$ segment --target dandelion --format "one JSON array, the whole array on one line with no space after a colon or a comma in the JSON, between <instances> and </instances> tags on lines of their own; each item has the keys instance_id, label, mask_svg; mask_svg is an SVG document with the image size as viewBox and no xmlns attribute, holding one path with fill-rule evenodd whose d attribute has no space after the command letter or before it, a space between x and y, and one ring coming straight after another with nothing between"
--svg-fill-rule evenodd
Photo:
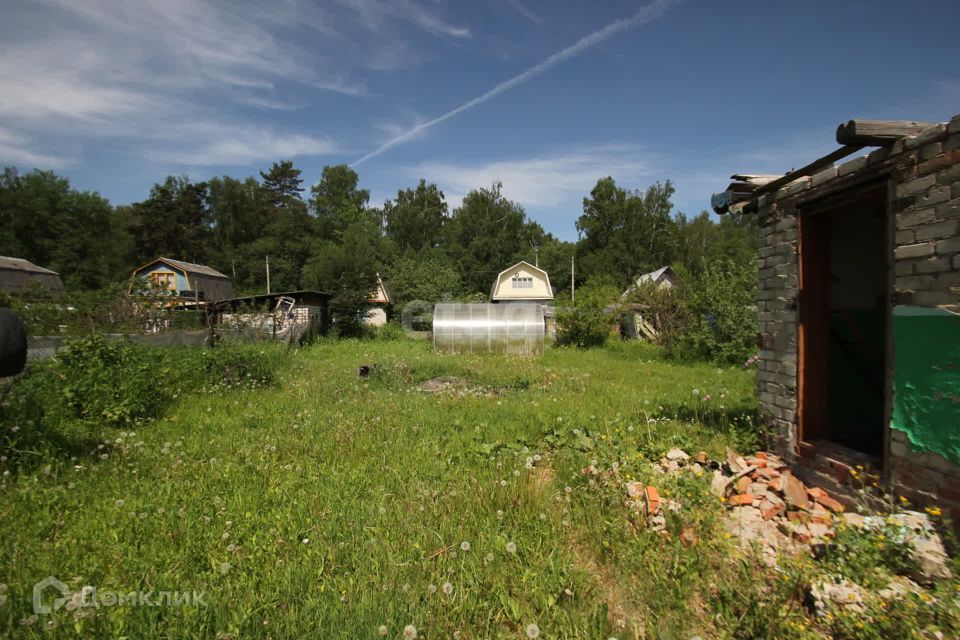
<instances>
[{"instance_id":1,"label":"dandelion","mask_svg":"<svg viewBox=\"0 0 960 640\"><path fill-rule=\"evenodd\" d=\"M506 550L508 553L515 554L517 551L517 545L513 542L511 541L506 544Z\"/></svg>"},{"instance_id":2,"label":"dandelion","mask_svg":"<svg viewBox=\"0 0 960 640\"><path fill-rule=\"evenodd\" d=\"M934 517L938 517L943 514L939 507L933 506L931 507L926 507L925 510L929 515Z\"/></svg>"},{"instance_id":3,"label":"dandelion","mask_svg":"<svg viewBox=\"0 0 960 640\"><path fill-rule=\"evenodd\" d=\"M531 639L535 639L539 637L540 633L539 627L534 623L530 623L526 628L526 633L527 637Z\"/></svg>"},{"instance_id":4,"label":"dandelion","mask_svg":"<svg viewBox=\"0 0 960 640\"><path fill-rule=\"evenodd\" d=\"M533 467L533 466L532 462L528 462L524 465L527 470L531 470Z\"/></svg>"},{"instance_id":5,"label":"dandelion","mask_svg":"<svg viewBox=\"0 0 960 640\"><path fill-rule=\"evenodd\" d=\"M429 584L427 588L427 591L429 595L433 595L437 591L437 587L433 584Z\"/></svg>"},{"instance_id":6,"label":"dandelion","mask_svg":"<svg viewBox=\"0 0 960 640\"><path fill-rule=\"evenodd\" d=\"M572 491L572 487L568 486L567 485L564 489L565 493L570 494Z\"/></svg>"},{"instance_id":7,"label":"dandelion","mask_svg":"<svg viewBox=\"0 0 960 640\"><path fill-rule=\"evenodd\" d=\"M124 503L124 500L122 499L117 499L114 504L115 504L116 507L119 508L123 507Z\"/></svg>"},{"instance_id":8,"label":"dandelion","mask_svg":"<svg viewBox=\"0 0 960 640\"><path fill-rule=\"evenodd\" d=\"M696 388L695 387L692 391L693 395L695 396L699 396L700 394L700 390Z\"/></svg>"},{"instance_id":9,"label":"dandelion","mask_svg":"<svg viewBox=\"0 0 960 640\"><path fill-rule=\"evenodd\" d=\"M147 514L146 512L143 512L139 513L139 517L142 521L143 520L147 518Z\"/></svg>"},{"instance_id":10,"label":"dandelion","mask_svg":"<svg viewBox=\"0 0 960 640\"><path fill-rule=\"evenodd\" d=\"M542 461L541 460L542 458L540 454L536 454L533 456L533 460L536 462Z\"/></svg>"},{"instance_id":11,"label":"dandelion","mask_svg":"<svg viewBox=\"0 0 960 640\"><path fill-rule=\"evenodd\" d=\"M460 547L461 551L466 552L470 550L471 549L471 545L469 541L465 541L461 542Z\"/></svg>"},{"instance_id":12,"label":"dandelion","mask_svg":"<svg viewBox=\"0 0 960 640\"><path fill-rule=\"evenodd\" d=\"M381 636L386 636L388 632L388 629L386 625L380 625L378 629L378 634Z\"/></svg>"},{"instance_id":13,"label":"dandelion","mask_svg":"<svg viewBox=\"0 0 960 640\"><path fill-rule=\"evenodd\" d=\"M309 538L305 538L301 540L303 544L308 544L309 542Z\"/></svg>"},{"instance_id":14,"label":"dandelion","mask_svg":"<svg viewBox=\"0 0 960 640\"><path fill-rule=\"evenodd\" d=\"M531 457L527 457L525 460L526 464L531 465L533 461L533 458Z\"/></svg>"},{"instance_id":15,"label":"dandelion","mask_svg":"<svg viewBox=\"0 0 960 640\"><path fill-rule=\"evenodd\" d=\"M488 564L493 562L494 560L494 555L491 551L491 553L488 553L485 557L485 562Z\"/></svg>"},{"instance_id":16,"label":"dandelion","mask_svg":"<svg viewBox=\"0 0 960 640\"><path fill-rule=\"evenodd\" d=\"M519 470L515 470L514 469L513 474L515 477L519 477L520 473Z\"/></svg>"},{"instance_id":17,"label":"dandelion","mask_svg":"<svg viewBox=\"0 0 960 640\"><path fill-rule=\"evenodd\" d=\"M418 633L416 627L412 625L406 625L403 630L403 637L407 640L413 640L418 637Z\"/></svg>"},{"instance_id":18,"label":"dandelion","mask_svg":"<svg viewBox=\"0 0 960 640\"><path fill-rule=\"evenodd\" d=\"M445 582L442 587L442 590L445 595L449 596L453 594L454 589L453 585L449 582Z\"/></svg>"},{"instance_id":19,"label":"dandelion","mask_svg":"<svg viewBox=\"0 0 960 640\"><path fill-rule=\"evenodd\" d=\"M220 564L218 568L221 574L225 574L229 572L232 567L231 563L224 562Z\"/></svg>"},{"instance_id":20,"label":"dandelion","mask_svg":"<svg viewBox=\"0 0 960 640\"><path fill-rule=\"evenodd\" d=\"M506 480L500 480L500 485L501 487L505 487L507 484Z\"/></svg>"}]
</instances>

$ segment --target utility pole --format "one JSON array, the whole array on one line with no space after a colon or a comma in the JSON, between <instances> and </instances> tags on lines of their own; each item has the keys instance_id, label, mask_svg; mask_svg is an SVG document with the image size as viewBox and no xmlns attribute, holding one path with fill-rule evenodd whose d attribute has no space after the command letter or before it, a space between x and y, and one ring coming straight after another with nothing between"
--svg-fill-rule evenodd
<instances>
[{"instance_id":1,"label":"utility pole","mask_svg":"<svg viewBox=\"0 0 960 640\"><path fill-rule=\"evenodd\" d=\"M575 256L571 254L571 302L575 302Z\"/></svg>"},{"instance_id":2,"label":"utility pole","mask_svg":"<svg viewBox=\"0 0 960 640\"><path fill-rule=\"evenodd\" d=\"M534 249L535 253L535 266L539 267L538 257L539 255L539 249L537 248Z\"/></svg>"},{"instance_id":3,"label":"utility pole","mask_svg":"<svg viewBox=\"0 0 960 640\"><path fill-rule=\"evenodd\" d=\"M270 279L270 274L269 255L265 256L266 274L266 292L268 296L271 292Z\"/></svg>"}]
</instances>

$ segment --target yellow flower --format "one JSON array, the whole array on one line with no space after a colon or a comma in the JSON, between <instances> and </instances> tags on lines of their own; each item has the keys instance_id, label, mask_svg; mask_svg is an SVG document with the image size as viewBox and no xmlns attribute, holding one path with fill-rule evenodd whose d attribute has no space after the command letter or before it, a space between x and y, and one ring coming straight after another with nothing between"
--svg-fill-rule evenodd
<instances>
[{"instance_id":1,"label":"yellow flower","mask_svg":"<svg viewBox=\"0 0 960 640\"><path fill-rule=\"evenodd\" d=\"M934 506L930 507L926 507L925 510L928 514L934 517L939 517L942 513L941 508Z\"/></svg>"},{"instance_id":2,"label":"yellow flower","mask_svg":"<svg viewBox=\"0 0 960 640\"><path fill-rule=\"evenodd\" d=\"M851 467L850 472L850 474L855 477L859 474L858 473L856 469L852 469Z\"/></svg>"}]
</instances>

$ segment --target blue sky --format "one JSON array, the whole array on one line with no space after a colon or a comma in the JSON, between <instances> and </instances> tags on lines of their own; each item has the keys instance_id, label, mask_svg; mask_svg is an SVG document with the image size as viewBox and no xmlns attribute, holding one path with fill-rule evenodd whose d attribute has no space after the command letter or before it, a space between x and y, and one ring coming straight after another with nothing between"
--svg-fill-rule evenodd
<instances>
[{"instance_id":1,"label":"blue sky","mask_svg":"<svg viewBox=\"0 0 960 640\"><path fill-rule=\"evenodd\" d=\"M832 150L835 126L850 117L944 121L960 111L960 4L956 2L719 2L715 0L575 2L540 0L333 0L228 1L0 0L0 164L54 169L78 188L96 190L118 204L144 199L153 183L170 174L247 177L278 159L292 158L311 184L326 164L353 163L376 205L423 177L440 185L454 207L469 190L501 179L505 195L523 204L530 216L561 238L573 239L582 199L599 177L613 175L622 186L642 189L657 180L674 180L676 209L692 215L708 207L710 192L721 190L732 172L780 173Z\"/></svg>"}]
</instances>

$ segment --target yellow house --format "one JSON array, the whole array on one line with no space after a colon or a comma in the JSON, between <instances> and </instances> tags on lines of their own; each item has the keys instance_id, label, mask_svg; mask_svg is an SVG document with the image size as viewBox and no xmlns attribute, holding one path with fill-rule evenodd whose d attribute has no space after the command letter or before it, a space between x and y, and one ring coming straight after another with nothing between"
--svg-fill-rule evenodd
<instances>
[{"instance_id":1,"label":"yellow house","mask_svg":"<svg viewBox=\"0 0 960 640\"><path fill-rule=\"evenodd\" d=\"M493 303L504 302L535 302L544 303L552 301L554 297L551 284L547 272L525 261L521 261L500 273L493 284L491 292L491 299Z\"/></svg>"}]
</instances>

